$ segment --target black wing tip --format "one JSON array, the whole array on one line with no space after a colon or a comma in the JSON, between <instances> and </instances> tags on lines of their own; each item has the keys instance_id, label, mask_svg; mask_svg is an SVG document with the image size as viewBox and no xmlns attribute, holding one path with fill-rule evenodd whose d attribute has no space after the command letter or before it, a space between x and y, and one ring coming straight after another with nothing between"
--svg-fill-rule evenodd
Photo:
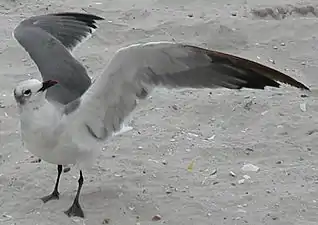
<instances>
[{"instance_id":1,"label":"black wing tip","mask_svg":"<svg viewBox=\"0 0 318 225\"><path fill-rule=\"evenodd\" d=\"M279 82L283 83L290 86L298 88L301 90L310 91L309 87L284 73L277 70L273 68L269 67L266 66L256 62L253 63L255 63L264 70L264 74L270 74L270 76L267 76L260 73L262 76L266 77L272 81L278 84L278 86L273 86L279 88L281 86ZM272 86L273 85L266 85L268 86Z\"/></svg>"},{"instance_id":2,"label":"black wing tip","mask_svg":"<svg viewBox=\"0 0 318 225\"><path fill-rule=\"evenodd\" d=\"M85 13L77 12L61 12L57 13L50 14L48 15L57 16L67 16L74 17L78 19L93 20L93 21L96 20L106 20L102 17L98 16L94 14Z\"/></svg>"},{"instance_id":3,"label":"black wing tip","mask_svg":"<svg viewBox=\"0 0 318 225\"><path fill-rule=\"evenodd\" d=\"M74 20L74 19L85 23L90 27L97 30L96 21L103 20L105 20L105 18L92 14L87 13L75 12L59 12L57 13L52 13L39 15L26 18L20 22L16 28L23 25L24 23L29 24L30 22L34 22L33 20L40 17L63 17L67 17ZM92 31L89 32L92 33Z\"/></svg>"},{"instance_id":4,"label":"black wing tip","mask_svg":"<svg viewBox=\"0 0 318 225\"><path fill-rule=\"evenodd\" d=\"M250 82L249 80L247 85L255 89L259 85L263 86L262 89L266 87L271 87L280 88L282 83L283 84L297 88L304 91L310 91L309 87L308 87L300 82L289 76L281 72L269 67L260 64L264 69L268 70L266 72L270 74L271 74L271 76L267 76L262 74L263 73L258 73L260 76L256 82L253 78ZM274 75L279 75L279 78L275 79Z\"/></svg>"},{"instance_id":5,"label":"black wing tip","mask_svg":"<svg viewBox=\"0 0 318 225\"><path fill-rule=\"evenodd\" d=\"M87 37L95 31L98 27L96 23L99 20L104 20L104 18L93 14L77 12L67 12L69 11L64 12L50 13L29 17L21 21L14 29L13 33L13 37L22 45L24 45L18 40L20 39L19 35L24 36L24 28L33 26L38 28L44 30L52 35L60 41L62 41L62 43L68 50L72 50L76 46L83 41L83 39ZM78 30L78 34L72 34L54 33L55 31L51 31L50 28L41 26L41 24L37 25L34 23L37 21L42 21L46 22L50 21L53 23L60 20L60 19L68 21L74 22L79 24Z\"/></svg>"},{"instance_id":6,"label":"black wing tip","mask_svg":"<svg viewBox=\"0 0 318 225\"><path fill-rule=\"evenodd\" d=\"M245 58L222 52L213 50L209 50L204 48L187 44L184 44L183 47L190 48L193 50L203 52L214 62L223 63L240 69L244 71L249 74L249 76L245 76L246 82L245 86L239 87L240 88L244 87L258 89L263 89L267 86L269 86L278 88L282 85L279 84L282 83L298 88L302 90L310 91L309 87L289 76L273 68L263 65L262 64ZM259 75L256 78L253 74Z\"/></svg>"},{"instance_id":7,"label":"black wing tip","mask_svg":"<svg viewBox=\"0 0 318 225\"><path fill-rule=\"evenodd\" d=\"M77 12L60 12L58 13L47 14L50 16L65 17L66 17L77 20L83 22L87 24L87 26L91 27L93 29L97 29L96 22L96 21L101 20L105 20L104 18L93 14ZM92 33L92 31L89 32Z\"/></svg>"},{"instance_id":8,"label":"black wing tip","mask_svg":"<svg viewBox=\"0 0 318 225\"><path fill-rule=\"evenodd\" d=\"M309 87L291 77L286 74L275 69L251 60L230 54L217 51L208 51L207 54L214 62L214 60L230 64L233 66L238 66L242 69L249 73L255 74L259 75L256 80L254 76L247 77L247 82L246 87L249 88L259 89L263 89L267 86L279 88L281 86L279 82L298 88L302 90L310 91Z\"/></svg>"},{"instance_id":9,"label":"black wing tip","mask_svg":"<svg viewBox=\"0 0 318 225\"><path fill-rule=\"evenodd\" d=\"M294 86L302 90L303 90L311 92L310 88L303 84L295 80L293 81L297 82L297 86L295 85L291 85Z\"/></svg>"}]
</instances>

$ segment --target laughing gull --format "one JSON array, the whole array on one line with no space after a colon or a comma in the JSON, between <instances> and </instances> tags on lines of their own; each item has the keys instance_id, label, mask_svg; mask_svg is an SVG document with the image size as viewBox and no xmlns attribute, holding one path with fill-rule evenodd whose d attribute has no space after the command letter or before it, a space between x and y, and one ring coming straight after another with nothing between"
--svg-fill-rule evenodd
<instances>
[{"instance_id":1,"label":"laughing gull","mask_svg":"<svg viewBox=\"0 0 318 225\"><path fill-rule=\"evenodd\" d=\"M53 193L43 198L45 202L53 199L57 199L59 195L58 188L62 165L76 165L80 172L79 176L77 193L72 205L65 213L69 216L85 217L79 202L79 197L84 180L82 171L93 163L106 141L120 131L128 118L136 107L138 102L147 98L154 88L159 87L171 89L194 88L263 89L267 86L279 88L281 82L305 90L310 90L305 85L290 77L278 71L255 62L240 57L187 44L168 42L151 42L143 44L136 44L121 48L116 52L103 71L91 85L83 66L73 58L69 51L95 28L95 21L102 18L92 15L68 13L61 13L33 17L26 20L17 27L14 34L17 39L30 55L37 65L42 75L42 81L34 79L26 80L19 83L14 90L14 95L19 109L22 139L26 148L31 152L45 161L58 165L58 174Z\"/></svg>"},{"instance_id":2,"label":"laughing gull","mask_svg":"<svg viewBox=\"0 0 318 225\"><path fill-rule=\"evenodd\" d=\"M42 80L53 79L59 80L59 84L47 91L46 95L46 99L57 106L65 105L81 96L88 88L91 84L91 80L84 66L80 63L71 55L71 51L90 37L97 27L95 24L95 20L103 20L103 18L90 14L74 13L62 13L34 16L24 20L18 25L14 31L13 36L25 49L36 64L42 76ZM68 167L64 167L64 172L67 172L71 169ZM41 162L41 159L31 161L34 162ZM41 198L46 202L48 198Z\"/></svg>"}]
</instances>

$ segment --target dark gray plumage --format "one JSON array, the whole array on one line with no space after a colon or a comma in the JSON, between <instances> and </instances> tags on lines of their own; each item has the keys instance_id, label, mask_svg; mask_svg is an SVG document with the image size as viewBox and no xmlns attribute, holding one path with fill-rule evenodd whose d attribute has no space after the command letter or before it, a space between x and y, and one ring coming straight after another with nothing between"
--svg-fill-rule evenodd
<instances>
[{"instance_id":1,"label":"dark gray plumage","mask_svg":"<svg viewBox=\"0 0 318 225\"><path fill-rule=\"evenodd\" d=\"M23 20L14 30L14 36L28 53L37 66L41 74L43 80L58 80L59 84L49 89L46 96L48 100L64 104L66 104L80 97L87 89L91 85L91 81L84 66L73 57L70 52L80 43L91 34L97 27L95 24L97 20L101 20L104 18L89 14L67 12L65 13L60 13L35 16Z\"/></svg>"}]
</instances>

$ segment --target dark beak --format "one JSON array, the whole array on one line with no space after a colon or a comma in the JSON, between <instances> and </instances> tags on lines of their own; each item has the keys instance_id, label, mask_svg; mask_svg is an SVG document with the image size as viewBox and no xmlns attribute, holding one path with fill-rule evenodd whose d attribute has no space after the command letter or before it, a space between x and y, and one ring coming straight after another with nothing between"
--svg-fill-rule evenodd
<instances>
[{"instance_id":1,"label":"dark beak","mask_svg":"<svg viewBox=\"0 0 318 225\"><path fill-rule=\"evenodd\" d=\"M38 92L42 92L53 86L57 84L58 82L54 80L49 80L42 82L42 86L38 91Z\"/></svg>"}]
</instances>

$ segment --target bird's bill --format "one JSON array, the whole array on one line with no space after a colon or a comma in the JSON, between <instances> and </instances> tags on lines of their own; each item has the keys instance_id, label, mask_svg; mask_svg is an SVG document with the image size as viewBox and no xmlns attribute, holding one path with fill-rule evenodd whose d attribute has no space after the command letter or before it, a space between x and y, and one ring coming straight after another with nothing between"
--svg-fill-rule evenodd
<instances>
[{"instance_id":1,"label":"bird's bill","mask_svg":"<svg viewBox=\"0 0 318 225\"><path fill-rule=\"evenodd\" d=\"M54 80L49 80L42 82L42 86L38 91L38 92L42 92L53 86L57 84L58 82Z\"/></svg>"}]
</instances>

